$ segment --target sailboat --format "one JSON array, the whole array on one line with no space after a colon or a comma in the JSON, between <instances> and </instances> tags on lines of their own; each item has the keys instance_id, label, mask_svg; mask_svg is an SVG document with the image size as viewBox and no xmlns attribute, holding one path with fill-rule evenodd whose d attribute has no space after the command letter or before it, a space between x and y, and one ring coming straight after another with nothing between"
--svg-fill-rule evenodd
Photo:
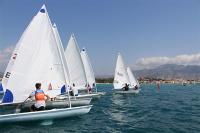
<instances>
[{"instance_id":1,"label":"sailboat","mask_svg":"<svg viewBox=\"0 0 200 133\"><path fill-rule=\"evenodd\" d=\"M64 84L65 82L65 78L62 77L63 73L65 73L67 82L68 83L70 82L68 69L65 57L64 50L59 34L56 24L54 23L52 28L55 36L57 46L64 65L63 66L63 72L62 69L62 65L58 63L55 63L55 65L51 67L48 78L49 77L55 77L56 75L60 75L60 77L57 81L52 79L51 84L51 88L56 88L56 86L60 86L61 89L58 90L54 89L47 90L46 92L49 96L56 97L53 101L47 101L46 103L46 107L47 109L50 108L66 107L69 106L68 101L67 103L68 98L69 97L63 98L59 98L58 95L64 93L64 94L67 93L67 97L68 96L68 92L65 91L67 91ZM80 99L73 97L70 98L71 106L76 107L76 106L89 105L92 99L93 98L87 97L89 98L85 97ZM23 109L25 110L29 109L30 106L34 104L35 101L29 101L24 103ZM61 86L62 85L64 86Z\"/></svg>"},{"instance_id":2,"label":"sailboat","mask_svg":"<svg viewBox=\"0 0 200 133\"><path fill-rule=\"evenodd\" d=\"M81 56L83 63L86 76L87 80L87 86L96 91L88 94L88 95L93 97L96 96L103 95L106 93L102 92L97 92L97 90L95 78L93 69L88 55L85 49L86 48L83 48L80 54L81 54Z\"/></svg>"},{"instance_id":3,"label":"sailboat","mask_svg":"<svg viewBox=\"0 0 200 133\"><path fill-rule=\"evenodd\" d=\"M81 57L79 48L77 44L77 42L73 33L70 38L67 46L65 52L66 61L68 66L69 75L70 79L70 86L72 89L75 96L78 96L78 91L82 90L86 90L86 87L87 81L83 64Z\"/></svg>"},{"instance_id":4,"label":"sailboat","mask_svg":"<svg viewBox=\"0 0 200 133\"><path fill-rule=\"evenodd\" d=\"M69 81L67 81L70 85L70 79L68 67L66 60L67 61L66 59L64 50L61 39L60 40L60 36L56 25L54 22L53 29L54 33L58 46L58 47L61 52L60 51L61 55L61 56L64 61L63 61L65 65L64 66L64 72L65 72L67 76L67 80ZM71 102L72 106L88 105L90 104L91 100L91 98L87 98L77 99L75 97L71 97ZM66 92L67 91L65 87L65 90L63 90L62 89L61 94ZM59 101L59 97L57 100Z\"/></svg>"},{"instance_id":5,"label":"sailboat","mask_svg":"<svg viewBox=\"0 0 200 133\"><path fill-rule=\"evenodd\" d=\"M89 59L87 55L86 51L84 51L80 52L77 42L75 38L74 34L72 34L68 43L68 45L65 51L66 60L68 65L68 70L69 70L71 86L73 90L74 94L74 97L75 95L76 99L89 98L101 97L99 96L104 94L106 93L101 93L99 92L88 94L88 86L95 87L96 87L95 79L91 64L90 65ZM65 99L68 98L64 95L61 95L57 98L60 99Z\"/></svg>"},{"instance_id":6,"label":"sailboat","mask_svg":"<svg viewBox=\"0 0 200 133\"><path fill-rule=\"evenodd\" d=\"M51 95L57 95L60 93L62 86L68 84L68 79L64 67L65 67L64 62L65 61L62 57L57 44L56 39L54 35L51 22L44 4L37 14L32 20L29 25L24 32L17 45L15 49L17 49L17 55L11 69L6 69L6 73L10 73L4 78L7 78L7 83L3 85L5 92L2 101L1 107L6 105L23 104L25 100L35 89L34 85L39 82L42 83L42 87L47 94L49 84L51 83L55 92ZM16 113L0 115L0 122L11 122L22 121L37 120L54 119L84 114L89 112L92 106L93 105L75 107L71 107L70 96L69 99L69 108L53 109L36 112L32 112ZM65 82L64 83L59 81L60 78L63 78ZM51 82L55 81L56 83ZM59 72L58 74L55 72Z\"/></svg>"},{"instance_id":7,"label":"sailboat","mask_svg":"<svg viewBox=\"0 0 200 133\"><path fill-rule=\"evenodd\" d=\"M88 55L84 47L81 52L82 53L80 53L84 68L87 81L87 85L91 87L92 88L96 88L96 85L95 78L92 66Z\"/></svg>"},{"instance_id":8,"label":"sailboat","mask_svg":"<svg viewBox=\"0 0 200 133\"><path fill-rule=\"evenodd\" d=\"M114 89L116 93L139 93L139 89L134 89L135 85L134 87L136 81L129 67L127 68L125 64L121 54L119 52L116 65L114 80L113 85L114 85ZM128 88L130 88L126 91L122 89L126 86L124 85L128 85Z\"/></svg>"}]
</instances>

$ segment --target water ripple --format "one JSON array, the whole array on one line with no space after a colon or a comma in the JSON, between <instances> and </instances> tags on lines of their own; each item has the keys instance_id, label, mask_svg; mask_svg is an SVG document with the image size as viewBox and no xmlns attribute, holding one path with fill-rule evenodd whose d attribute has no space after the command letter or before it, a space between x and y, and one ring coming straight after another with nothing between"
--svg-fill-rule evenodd
<instances>
[{"instance_id":1,"label":"water ripple","mask_svg":"<svg viewBox=\"0 0 200 133\"><path fill-rule=\"evenodd\" d=\"M200 87L197 85L190 85L186 86L176 85L161 85L159 92L156 88L156 85L152 84L146 85L142 85L141 89L142 89L141 93L137 95L127 95L113 94L112 91L113 86L108 84L102 84L98 86L99 90L108 92L106 95L97 100L93 101L93 107L91 111L86 115L76 117L57 120L54 120L52 125L45 126L40 123L34 122L3 125L0 126L1 130L0 132L5 132L14 133L18 132L23 133L52 133L56 132L63 133L90 133L94 132L103 133L125 133L123 132L130 133L181 133L200 133Z\"/></svg>"}]
</instances>

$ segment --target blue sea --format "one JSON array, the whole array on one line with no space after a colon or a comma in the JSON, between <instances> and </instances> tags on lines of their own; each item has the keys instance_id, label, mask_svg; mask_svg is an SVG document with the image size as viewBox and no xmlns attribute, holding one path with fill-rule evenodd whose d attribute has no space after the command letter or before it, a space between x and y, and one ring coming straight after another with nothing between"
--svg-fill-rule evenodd
<instances>
[{"instance_id":1,"label":"blue sea","mask_svg":"<svg viewBox=\"0 0 200 133\"><path fill-rule=\"evenodd\" d=\"M99 91L103 91L107 92L105 95L98 99L92 101L93 107L89 113L78 117L74 117L57 120L54 120L46 124L39 122L14 123L10 124L4 124L0 125L0 132L19 133L200 133L200 85L188 85L184 86L176 84L162 84L158 90L155 84L149 84L141 85L141 91L138 95L126 94L116 94L112 93L113 84L100 84L97 86Z\"/></svg>"}]
</instances>

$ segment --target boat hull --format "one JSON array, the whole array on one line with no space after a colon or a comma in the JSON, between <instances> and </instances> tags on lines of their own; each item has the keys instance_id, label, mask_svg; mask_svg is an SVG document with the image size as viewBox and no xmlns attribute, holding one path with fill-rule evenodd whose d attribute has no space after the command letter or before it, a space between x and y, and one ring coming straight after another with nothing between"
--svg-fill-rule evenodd
<instances>
[{"instance_id":1,"label":"boat hull","mask_svg":"<svg viewBox=\"0 0 200 133\"><path fill-rule=\"evenodd\" d=\"M114 90L114 93L119 94L138 94L140 91L140 89L134 90L133 89L126 91L120 89L118 90Z\"/></svg>"},{"instance_id":2,"label":"boat hull","mask_svg":"<svg viewBox=\"0 0 200 133\"><path fill-rule=\"evenodd\" d=\"M84 106L68 108L58 109L54 109L42 111L30 112L22 113L8 114L4 115L0 115L0 123L15 122L35 121L42 120L49 120L63 118L75 116L81 115L85 114L89 112L92 106L93 105L87 105L89 106Z\"/></svg>"},{"instance_id":3,"label":"boat hull","mask_svg":"<svg viewBox=\"0 0 200 133\"><path fill-rule=\"evenodd\" d=\"M58 108L69 107L69 103L68 99L64 100L58 100L50 101L46 101L46 109ZM91 98L85 98L83 99L72 99L71 102L71 106L73 107L80 106L89 105L91 101ZM28 108L36 102L34 101L28 101L30 102L26 102L23 104L23 108Z\"/></svg>"},{"instance_id":4,"label":"boat hull","mask_svg":"<svg viewBox=\"0 0 200 133\"><path fill-rule=\"evenodd\" d=\"M103 95L105 95L105 92L96 92L98 93L85 94L81 94L77 96L71 97L74 98L78 99L91 98L99 98ZM66 95L61 95L56 98L58 99L68 99L68 96Z\"/></svg>"},{"instance_id":5,"label":"boat hull","mask_svg":"<svg viewBox=\"0 0 200 133\"><path fill-rule=\"evenodd\" d=\"M30 110L30 107L36 102L34 101L28 101L24 103L14 103L4 104L0 104L0 110L8 110L10 114L11 113L15 113L17 108L19 108L18 106L21 105L20 107L21 108L21 112L25 112ZM46 101L46 107L45 107L46 109L61 108L69 107L69 103L68 99L64 100L60 100L50 101ZM85 98L83 99L72 99L71 102L71 106L74 107L80 106L89 105L91 101L91 98Z\"/></svg>"}]
</instances>

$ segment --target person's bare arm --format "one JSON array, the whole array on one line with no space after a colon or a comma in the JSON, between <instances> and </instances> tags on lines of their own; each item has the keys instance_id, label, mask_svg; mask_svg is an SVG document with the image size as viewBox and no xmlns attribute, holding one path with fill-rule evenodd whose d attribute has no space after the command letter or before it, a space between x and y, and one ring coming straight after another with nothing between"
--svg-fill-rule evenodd
<instances>
[{"instance_id":1,"label":"person's bare arm","mask_svg":"<svg viewBox=\"0 0 200 133\"><path fill-rule=\"evenodd\" d=\"M49 96L45 94L45 95L47 98L48 101L50 98Z\"/></svg>"}]
</instances>

